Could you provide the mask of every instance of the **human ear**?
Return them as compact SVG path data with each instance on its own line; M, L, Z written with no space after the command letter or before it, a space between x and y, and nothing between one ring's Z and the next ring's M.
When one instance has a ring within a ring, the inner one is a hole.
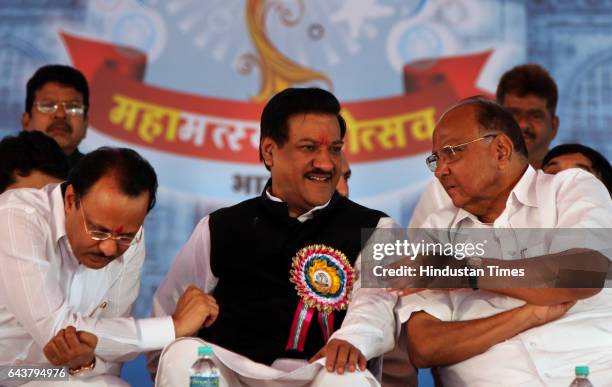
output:
M75 209L76 207L77 197L73 187L71 183L70 185L67 186L64 198L64 208L66 212L74 207Z
M261 152L264 163L268 168L272 167L274 162L274 156L276 145L274 141L271 138L267 137L262 139L260 147L261 147Z
M514 145L508 136L501 134L494 140L496 142L495 147L496 157L498 162L501 166L505 166L510 163L511 160L514 153Z

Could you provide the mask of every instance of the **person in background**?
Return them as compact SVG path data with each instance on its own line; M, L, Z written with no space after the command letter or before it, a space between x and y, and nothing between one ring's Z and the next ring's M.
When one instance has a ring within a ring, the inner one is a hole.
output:
M543 163L543 169L545 173L555 174L563 170L570 168L580 168L591 173L599 179L606 187L612 196L612 168L608 160L601 154L592 148L579 144L563 144L555 147L548 152L544 158Z
M73 167L83 155L77 148L87 134L89 102L89 89L87 81L81 72L70 66L54 64L40 67L27 82L26 91L25 111L22 115L22 129L29 132L34 131L39 131L53 138L58 144L68 158L69 166Z
M17 135L4 137L0 142L0 193L13 188L41 188L47 184L61 182L67 178L69 167L66 157L59 146L54 140L39 132L22 132Z
M344 152L342 152L340 175L336 189L340 195L349 198L349 187L348 183L350 178L352 174L348 161Z

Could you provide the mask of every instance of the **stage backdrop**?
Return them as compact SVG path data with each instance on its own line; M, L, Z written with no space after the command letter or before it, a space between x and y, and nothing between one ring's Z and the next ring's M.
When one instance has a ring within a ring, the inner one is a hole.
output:
M263 105L273 94L289 86L319 86L332 91L341 101L348 128L344 147L352 167L351 196L355 201L387 212L401 225L406 225L419 194L431 176L424 163L435 121L451 103L474 94L492 95L500 75L513 66L529 61L540 63L549 69L559 84L561 128L557 142L580 141L612 156L610 93L612 74L612 5L609 1L409 0L28 0L0 2L0 96L0 136L19 131L27 80L38 66L50 63L70 63L85 72L92 90L89 133L80 150L88 151L103 145L134 147L154 165L160 179L159 202L146 221L147 256L136 316L148 316L152 294L163 278L176 252L189 236L197 220L213 210L259 194L269 174L258 160L259 118Z

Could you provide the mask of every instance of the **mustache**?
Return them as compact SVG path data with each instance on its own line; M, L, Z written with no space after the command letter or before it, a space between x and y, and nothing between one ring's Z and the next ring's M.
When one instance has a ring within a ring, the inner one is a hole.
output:
M96 257L96 258L103 259L110 261L111 261L117 258L120 255L111 256L107 256L101 253L93 252L89 254L92 255Z
M65 131L70 134L73 132L73 128L71 126L67 121L63 120L55 120L54 122L49 125L46 131L49 132L61 127Z
M334 172L324 171L320 169L314 169L310 171L306 173L305 172L305 176L311 174L315 174L322 175L330 177L334 174L332 173Z

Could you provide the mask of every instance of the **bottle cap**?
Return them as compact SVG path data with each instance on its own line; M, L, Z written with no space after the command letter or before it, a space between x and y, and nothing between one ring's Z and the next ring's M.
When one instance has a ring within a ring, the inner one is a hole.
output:
M212 356L213 354L212 348L208 346L200 346L198 349L198 356Z
M589 372L589 367L587 366L576 366L575 368L575 372L576 376L588 376Z

